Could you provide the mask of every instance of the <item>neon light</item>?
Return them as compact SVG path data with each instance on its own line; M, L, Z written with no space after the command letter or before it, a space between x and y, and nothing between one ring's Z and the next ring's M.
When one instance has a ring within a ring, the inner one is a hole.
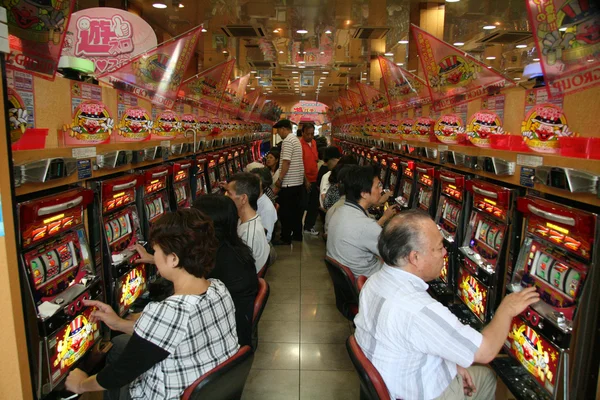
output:
M118 193L114 195L113 194L113 199L115 199L119 197L123 197L121 196L125 195L125 192L121 192L119 193Z
M66 215L63 213L44 220L43 221L44 224L47 224L54 221L61 219Z
M449 184L448 186L451 188L456 190L458 188L456 186Z
M154 184L159 182L159 180L157 179L152 181L151 180L150 184Z
M555 230L566 235L569 234L569 230L553 224L548 222L546 224L547 227Z
M484 197L484 202L486 202L490 204L495 206L497 203L495 201L485 198Z

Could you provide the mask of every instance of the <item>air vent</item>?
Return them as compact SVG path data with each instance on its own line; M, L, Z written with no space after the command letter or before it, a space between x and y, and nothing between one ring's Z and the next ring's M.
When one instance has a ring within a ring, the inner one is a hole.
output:
M250 25L229 25L221 27L221 28L224 33L229 37L263 37L265 36L263 28L261 27Z
M344 87L347 85L344 83L333 83L329 84L329 87Z
M275 68L276 67L276 63L269 61L261 61L256 60L252 61L248 61L248 63L252 68L263 69Z
M340 62L342 63L337 63L333 66L336 68L353 68L357 67L362 64L357 63L345 62Z
M532 37L532 33L527 31L498 31L485 36L481 39L478 40L478 43L493 44L513 44L525 41Z
M362 27L357 29L354 33L353 38L356 39L380 39L385 38L390 29L386 27Z

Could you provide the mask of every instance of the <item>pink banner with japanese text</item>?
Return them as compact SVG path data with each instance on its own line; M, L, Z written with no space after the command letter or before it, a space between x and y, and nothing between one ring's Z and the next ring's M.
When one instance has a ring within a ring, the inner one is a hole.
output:
M229 114L231 118L236 118L241 110L240 109L241 102L244 96L246 91L246 87L249 81L250 77L250 73L249 73L235 80L228 84L223 94L221 104L221 108L225 113Z
M131 62L111 72L100 75L98 79L116 88L133 94L139 97L148 99L153 103L171 109L175 104L179 89L183 81L184 74L195 51L196 45L201 32L201 26L192 30L132 59Z
M384 57L380 56L378 58L382 74L382 78L391 108L392 113L396 113L415 107L430 103L430 96L429 89L425 81L419 77L395 64L391 61Z
M210 114L217 114L223 94L225 90L235 62L235 58L231 60L221 63L184 81L181 87L184 99L194 105L201 107Z
M262 112L266 102L266 95L262 94L261 94L256 102L254 107L253 107L251 115L251 119L254 121L260 121L262 116Z
M437 38L414 25L410 26L416 42L421 62L429 89L434 110L440 110L489 95L488 87L503 88L510 82L501 74L493 70L483 63L474 58L465 52Z
M351 101L346 97L340 96L339 99L341 105L343 110L343 114L345 117L347 122L350 123L354 123L357 121L356 114L355 110Z
M6 8L10 53L6 55L6 64L18 70L34 74L46 79L53 80L56 72L65 36L66 29L69 23L75 0L45 1L17 0L3 0L0 4Z
M347 90L347 96L351 103L354 110L355 121L362 124L366 121L368 115L367 112L367 107L365 102L359 92L357 87L356 91L352 90Z
M361 83L357 83L358 88L366 105L369 117L374 122L382 122L390 119L390 109L388 99L385 93L381 92L374 87Z
M258 88L245 94L241 102L240 107L240 111L239 115L241 119L246 120L251 120L251 114L258 100L262 93L262 89Z
M99 7L86 9L73 13L70 21L61 55L88 59L95 63L95 76L110 72L129 63L133 57L151 50L157 46L157 39L153 28L142 18L132 13L118 9L106 7Z
M597 1L589 0L527 0L527 6L530 20L536 42L542 69L547 83L546 87L550 97L558 97L600 84L600 6Z

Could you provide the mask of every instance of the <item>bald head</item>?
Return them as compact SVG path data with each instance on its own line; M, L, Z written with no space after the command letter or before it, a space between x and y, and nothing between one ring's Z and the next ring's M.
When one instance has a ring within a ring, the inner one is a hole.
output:
M420 210L411 210L403 211L388 221L379 237L378 246L379 252L385 263L391 266L395 266L402 267L411 252L423 249L423 235L425 231L425 227L427 223L433 223L429 215Z

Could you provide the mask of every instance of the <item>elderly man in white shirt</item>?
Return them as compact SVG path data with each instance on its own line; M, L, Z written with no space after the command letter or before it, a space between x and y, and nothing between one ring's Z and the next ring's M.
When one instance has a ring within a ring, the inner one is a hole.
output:
M354 321L356 326L355 336L360 347L381 375L389 390L391 399L460 399L487 400L495 397L496 379L489 367L472 365L472 363L489 363L501 349L506 338L513 318L539 299L537 292L532 287L506 296L497 310L494 318L481 333L463 324L446 308L427 293L427 282L438 277L442 267L445 253L442 236L429 215L417 210L407 210L392 218L382 231L378 243L379 252L385 263L382 269L369 278L360 294L359 311Z

